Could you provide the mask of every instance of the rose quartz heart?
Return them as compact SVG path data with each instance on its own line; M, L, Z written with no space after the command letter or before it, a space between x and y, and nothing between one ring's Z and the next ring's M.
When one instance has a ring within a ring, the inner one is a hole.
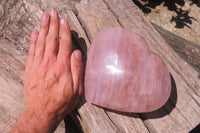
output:
M88 58L86 67L85 82L85 94L86 100L94 104L111 109L119 111L128 112L148 112L153 111L158 109L165 104L168 99L170 95L171 89L171 84L170 75L168 70L164 62L158 55L154 53L149 50L146 41L140 36L132 31L121 28L109 28L99 33L97 37L94 40L88 54Z

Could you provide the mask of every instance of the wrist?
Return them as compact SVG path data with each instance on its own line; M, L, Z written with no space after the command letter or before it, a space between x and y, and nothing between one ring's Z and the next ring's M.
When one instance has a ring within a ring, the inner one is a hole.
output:
M39 130L36 132L42 131L43 133L46 132L53 132L59 123L60 122L56 117L56 115L48 113L42 112L36 111L38 112L26 109L22 117L23 117L33 125L33 127L38 127L35 129Z
M20 118L15 127L16 127L16 130L12 131L15 133L19 132L21 133L25 132L34 133L45 133L54 132L54 131L59 123L61 121L59 121L52 115L44 114L44 113L42 114L38 112L36 112L29 110L25 110L23 114Z
M23 117L21 117L23 121L24 121L30 125L31 125L32 128L35 128L35 130L41 131L41 129L45 130L49 128L48 126L50 122L50 119L47 119L49 118L40 114L36 114L38 113L31 111L27 110L29 111L26 110L22 116Z

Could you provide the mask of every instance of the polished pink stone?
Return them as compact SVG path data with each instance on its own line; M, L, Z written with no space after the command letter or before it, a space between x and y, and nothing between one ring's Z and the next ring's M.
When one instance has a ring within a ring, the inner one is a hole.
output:
M109 28L99 33L97 37L94 40L88 54L88 58L86 67L85 82L85 94L86 100L94 104L111 109L119 111L128 112L148 112L153 111L158 109L165 104L168 99L170 95L171 89L171 84L170 75L168 70L164 62L158 55L154 53L149 50L146 42L143 38L134 32L126 29L120 28Z

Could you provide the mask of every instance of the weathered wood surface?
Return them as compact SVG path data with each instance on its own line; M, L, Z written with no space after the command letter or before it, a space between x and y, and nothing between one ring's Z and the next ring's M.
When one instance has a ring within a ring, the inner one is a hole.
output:
M172 33L153 23L152 24L154 27L162 36L167 42L174 50L180 56L190 65L199 73L200 76L200 46L191 42L180 37L175 34Z
M13 0L1 0L0 3L0 83L0 132L8 132L23 112L24 105L23 90L23 74L27 57L29 43L29 36L32 30L39 28L39 19L43 12L53 8L57 9L61 15L61 17L68 19L71 27L73 42L78 44L84 54L84 59L86 59L87 50L88 50L91 42L99 31L112 26L119 26L130 29L137 32L145 38L148 43L150 49L160 55L166 63L172 76L172 93L169 100L162 108L155 112L139 114L115 112L92 105L81 99L77 108L71 115L75 122L75 123L80 124L79 128L84 132L93 133L108 133L121 132L125 133L142 132L150 132L154 133L167 132L173 133L174 132L187 132L194 128L200 121L200 81L198 78L198 72L180 57L165 41L153 27L144 17L140 10L135 6L131 0L85 0L77 1L74 8L70 8L69 4L71 3L66 0L51 1L39 0L35 1L29 0L21 0L17 1ZM55 132L65 132L65 126L63 121ZM68 9L74 9L71 11L67 11ZM161 29L159 32L163 33Z

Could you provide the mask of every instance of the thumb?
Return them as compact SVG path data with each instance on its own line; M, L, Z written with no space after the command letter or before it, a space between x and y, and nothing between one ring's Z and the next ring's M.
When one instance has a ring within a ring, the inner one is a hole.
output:
M83 88L83 66L82 59L82 55L80 50L76 50L72 53L71 58L71 68L73 83L74 90L75 94L78 94L80 96L82 92Z

